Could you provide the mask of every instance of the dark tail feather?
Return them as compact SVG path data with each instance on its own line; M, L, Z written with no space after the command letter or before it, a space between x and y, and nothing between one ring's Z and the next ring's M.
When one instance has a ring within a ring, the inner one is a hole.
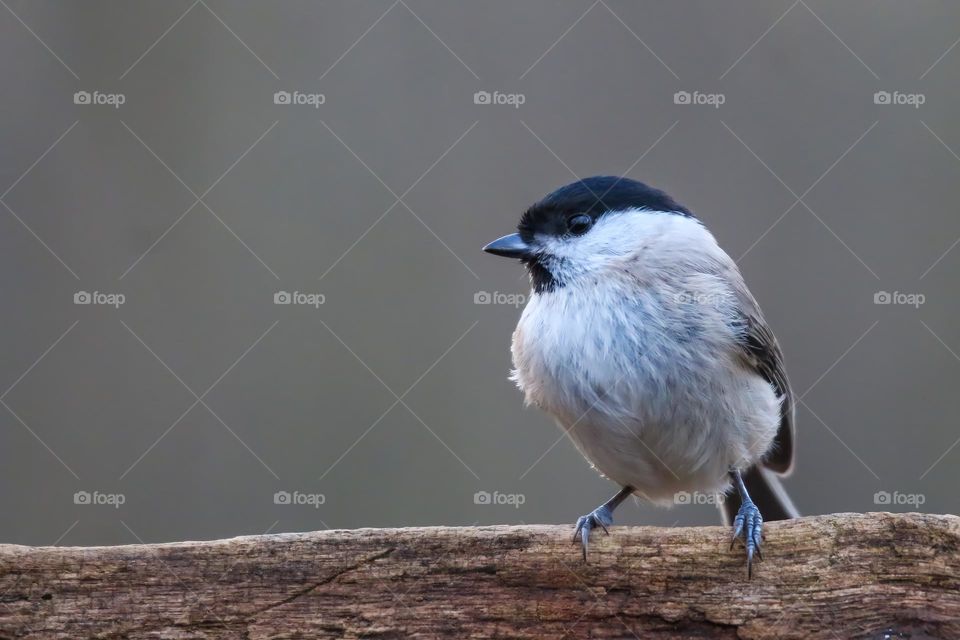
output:
M762 467L755 466L743 473L744 483L751 498L758 508L764 521L782 520L799 517L799 513L787 494L776 474ZM730 526L741 505L740 495L735 488L726 497L721 505L721 513L726 524Z

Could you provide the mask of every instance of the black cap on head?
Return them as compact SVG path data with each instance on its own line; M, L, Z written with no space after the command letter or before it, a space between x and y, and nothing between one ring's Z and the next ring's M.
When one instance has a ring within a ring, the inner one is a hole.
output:
M567 230L567 220L572 216L583 214L590 216L595 221L607 212L634 209L668 212L688 217L694 217L691 212L662 191L626 177L604 176L595 176L571 183L554 191L529 208L522 216L518 229L524 240L530 241L535 233L562 236Z

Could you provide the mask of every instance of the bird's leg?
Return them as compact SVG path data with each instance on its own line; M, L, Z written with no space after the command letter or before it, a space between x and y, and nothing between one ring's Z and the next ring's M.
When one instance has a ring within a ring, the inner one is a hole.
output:
M731 549L737 539L742 537L745 545L747 556L748 580L752 575L752 562L754 554L762 560L760 549L762 537L763 520L759 510L753 502L748 493L739 469L731 469L730 474L739 493L741 501L741 505L733 522L733 536L731 540Z
M582 540L583 560L586 561L590 531L596 527L600 527L608 534L607 527L613 523L613 511L629 496L634 492L634 488L626 485L613 497L589 514L582 516L577 520L573 542L577 542L578 537Z

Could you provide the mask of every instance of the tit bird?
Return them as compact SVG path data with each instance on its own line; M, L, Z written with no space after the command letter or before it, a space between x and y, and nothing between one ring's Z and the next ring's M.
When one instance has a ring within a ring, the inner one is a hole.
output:
M554 191L525 211L515 233L497 239L482 249L491 254L521 260L529 274L533 289L512 338L513 378L528 402L550 414L592 466L622 488L614 497L576 522L574 544L580 539L585 561L591 530L611 526L613 510L631 494L658 504L673 504L677 492L727 492L732 482L736 492L720 504L726 524L734 526L731 544L742 537L750 576L754 555L760 557L763 517L775 521L799 516L776 476L792 470L794 434L794 403L780 348L738 268L699 219L665 193L629 178L600 176L580 180Z

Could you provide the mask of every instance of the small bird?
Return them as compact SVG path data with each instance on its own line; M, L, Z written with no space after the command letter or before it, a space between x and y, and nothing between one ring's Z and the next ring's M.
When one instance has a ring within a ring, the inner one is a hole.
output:
M776 475L789 473L793 465L794 405L780 347L734 261L722 250L703 223L664 192L625 177L597 176L571 183L546 196L523 213L517 232L500 238L482 248L490 254L521 260L529 274L533 290L512 337L512 376L527 401L550 414L592 466L622 489L610 500L576 521L573 541L580 539L585 562L591 530L612 525L614 509L632 494L657 504L673 504L679 492L727 493L732 482L736 492L720 502L725 522L733 527L731 546L741 537L746 550L748 578L752 573L754 555L761 559L762 521L799 517Z

